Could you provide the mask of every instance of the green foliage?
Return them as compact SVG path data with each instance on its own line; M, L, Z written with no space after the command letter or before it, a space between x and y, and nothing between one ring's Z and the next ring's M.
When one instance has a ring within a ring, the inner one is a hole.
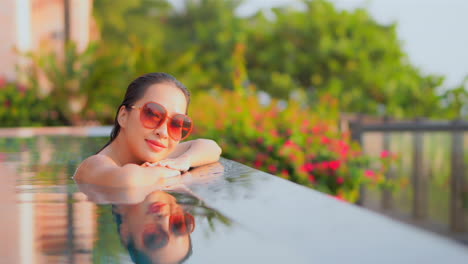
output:
M445 104L443 111L439 116L450 119L468 119L468 74L461 84L453 89L444 92L442 96L442 104Z
M384 108L386 114L396 117L426 116L435 113L439 109L435 88L441 84L441 78L433 76L424 76L414 67L409 64L406 54L402 50L396 34L396 25L383 26L374 21L364 9L358 9L354 12L340 11L326 0L304 1L306 10L274 9L274 20L269 20L261 12L251 18L248 36L247 66L252 82L259 87L278 97L288 96L291 85L278 85L278 76L285 76L279 80L291 83L308 91L312 103L325 93L340 99L340 111L379 114Z
M75 43L69 43L65 49L65 55L62 59L58 54L52 53L27 54L33 63L28 74L30 80L30 84L39 96L50 98L51 103L50 107L56 109L62 118L62 122L66 124L80 124L84 120L93 120L97 119L106 122L112 122L116 104L123 95L125 88L123 84L129 79L125 73L127 64L122 63L122 59L106 52L105 46L94 44L89 45L87 49L83 52L78 52ZM47 83L38 83L42 76L45 76Z
M191 115L196 122L195 136L214 138L222 147L224 157L236 160L242 163L333 195L339 198L354 202L359 198L359 185L364 184L377 184L381 187L386 188L391 187L392 183L384 180L383 174L388 166L388 158L384 157L380 160L373 160L363 155L358 145L351 142L349 135L344 134L339 131L335 113L325 110L329 107L336 109L337 100L330 97L323 97L315 107L315 112L301 102L292 99L286 102L286 107L275 99L267 106L260 104L254 90L249 90L247 94L234 91L215 91L196 94L193 99L192 109L203 109L203 111L191 111ZM371 161L377 164L378 171L369 170Z
M373 114L384 114L399 118L422 116L440 117L443 106L437 92L442 83L442 77L423 74L409 63L396 34L396 25L379 25L363 8L351 12L338 10L326 0L304 0L305 9L273 8L274 18L267 18L262 11L249 18L236 17L235 10L241 2L234 0L187 0L184 7L177 11L168 1L120 0L113 1L105 0L95 2L95 14L101 27L103 41L111 49L118 49L118 55L128 57L128 68L133 70L134 76L149 71L166 71L175 75L194 91L207 90L217 87L228 89L253 85L277 98L288 98L293 91L304 90L310 104L314 104L322 94L330 94L340 100L340 111ZM236 55L243 52L244 68L240 68ZM235 83L238 74L245 76L240 84ZM123 17L128 18L128 23L124 23Z
M0 80L0 127L32 126L53 125L62 124L67 121L62 118L57 110L54 106L51 98L45 97L39 97L37 89L29 88L21 84L7 83L4 81Z

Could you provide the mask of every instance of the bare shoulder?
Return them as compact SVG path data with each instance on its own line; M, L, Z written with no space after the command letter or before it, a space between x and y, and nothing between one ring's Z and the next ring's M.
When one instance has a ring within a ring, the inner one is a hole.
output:
M91 156L84 160L78 167L74 175L74 180L78 182L88 182L92 178L94 178L105 172L119 167L112 159L105 155L99 154Z

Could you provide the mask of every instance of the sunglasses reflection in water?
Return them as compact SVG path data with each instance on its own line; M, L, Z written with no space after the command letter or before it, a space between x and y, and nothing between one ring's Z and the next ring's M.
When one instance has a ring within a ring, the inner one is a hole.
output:
M194 214L198 219L207 219L213 232L218 223L224 226L230 226L234 223L219 211L206 205L207 204L187 187L199 184L215 184L223 179L224 166L218 162L209 165L201 166L184 173L182 183L176 180L173 185L167 186L163 190L160 185L144 186L140 188L117 188L110 186L77 183L79 190L86 195L88 200L99 205L105 205L112 204L112 213L117 224L117 229L121 242L128 251L132 261L139 264L154 263L182 263L192 255L192 244L191 235L196 226ZM201 227L204 232L206 227Z
M195 219L191 213L187 212L196 203L198 199L188 194L172 193L161 191L155 191L147 196L143 202L131 205L121 205L113 206L113 213L117 222L117 226L121 241L128 251L132 260L136 263L182 263L189 258L192 252L192 243L190 235L194 231L195 225ZM175 196L182 197L184 202L182 204L178 202Z

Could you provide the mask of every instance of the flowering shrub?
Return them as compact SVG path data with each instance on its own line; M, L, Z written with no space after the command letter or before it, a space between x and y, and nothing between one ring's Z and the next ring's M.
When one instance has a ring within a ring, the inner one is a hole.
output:
M52 98L48 97L42 98L38 97L38 92L34 89L21 84L10 83L0 76L0 127L36 126L45 125L54 125L63 124L64 122L59 113L52 106Z
M390 153L384 153L377 164L381 164L378 170L371 170L372 159L363 155L358 144L351 142L350 135L339 132L337 114L333 112L336 108L337 100L329 97L323 97L317 106L311 107L301 106L300 102L291 100L282 105L279 101L274 100L266 106L260 103L253 91L248 95L238 91L213 91L194 95L191 115L195 121L195 127L194 132L196 136L212 138L219 142L223 149L223 156L303 185L311 187L334 196L339 199L355 202L359 197L359 185L364 184L378 184L382 186L389 186L383 176Z

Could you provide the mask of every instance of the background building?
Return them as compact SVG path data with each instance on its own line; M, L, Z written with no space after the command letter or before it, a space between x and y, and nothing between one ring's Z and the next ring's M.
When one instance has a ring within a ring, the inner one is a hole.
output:
M63 52L63 44L67 38L75 42L79 50L85 49L96 30L92 18L92 8L93 0L2 0L0 3L0 39L2 43L0 47L0 76L12 81L17 78L16 69L17 66L24 65L28 61L20 54L30 51L39 51L44 52L53 51L59 53Z

